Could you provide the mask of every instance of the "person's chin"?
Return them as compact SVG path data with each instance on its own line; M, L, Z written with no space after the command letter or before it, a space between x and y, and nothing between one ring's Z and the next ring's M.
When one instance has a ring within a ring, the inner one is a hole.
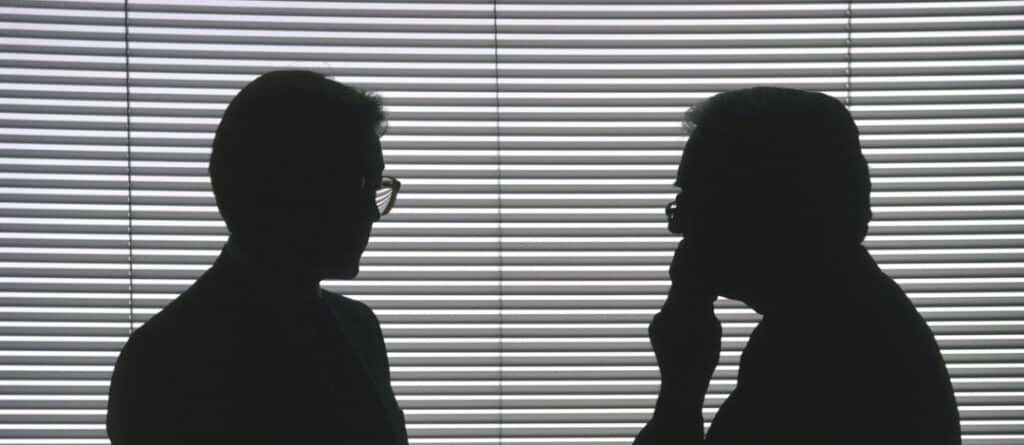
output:
M725 298L738 301L749 304L748 300L750 295L750 290L747 288L737 283L730 283L718 286L718 295Z
M352 261L339 262L327 265L322 268L322 275L324 279L345 280L353 279L358 276L360 269L358 260Z

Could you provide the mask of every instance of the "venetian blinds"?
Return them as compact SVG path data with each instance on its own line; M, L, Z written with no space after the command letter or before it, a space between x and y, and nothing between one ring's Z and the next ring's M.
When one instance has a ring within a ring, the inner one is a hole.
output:
M667 267L676 239L666 232L662 212L684 141L679 119L688 106L718 91L760 84L820 90L846 101L858 120L873 176L875 218L867 244L886 271L898 280L936 332L955 382L966 444L1004 444L1024 442L1024 60L1024 1L860 2L626 2L458 1L354 2L107 0L0 1L0 339L0 444L106 444L102 424L112 363L128 332L168 303L211 263L225 238L204 173L213 131L227 102L248 81L269 69L309 68L381 94L391 119L383 143L389 172L404 182L395 212L376 225L359 280L324 284L375 307L386 335L397 398L405 411L412 444L628 444L650 414L659 382L645 328L667 291ZM709 421L732 386L740 350L757 319L751 310L723 301L724 350L705 413Z

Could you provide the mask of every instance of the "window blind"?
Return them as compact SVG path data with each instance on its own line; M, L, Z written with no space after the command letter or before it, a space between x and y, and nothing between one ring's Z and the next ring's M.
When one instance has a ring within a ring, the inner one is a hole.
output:
M1024 117L1024 1L870 2L642 2L447 1L367 2L40 0L0 4L0 102L0 222L0 443L102 443L107 384L114 359L127 334L188 286L213 260L226 236L211 195L205 165L214 129L227 102L247 81L270 69L312 69L381 94L389 114L389 130L383 141L388 171L404 181L396 210L375 226L359 280L324 284L374 307L386 335L395 389L413 444L492 444L503 443L628 444L650 415L659 381L645 329L667 292L667 267L677 238L668 235L662 213L685 139L679 120L688 107L718 91L756 85L776 85L824 91L848 103L857 120L873 176L873 221L867 244L884 269L902 285L936 333L954 381L967 445L1024 442ZM724 324L723 354L704 413L708 422L734 384L739 355L757 315L734 302L720 301L717 311Z
M128 230L130 221L125 40L123 4L119 2L0 2L0 185L0 444L106 444L103 426L108 383L115 358L129 331L131 258Z

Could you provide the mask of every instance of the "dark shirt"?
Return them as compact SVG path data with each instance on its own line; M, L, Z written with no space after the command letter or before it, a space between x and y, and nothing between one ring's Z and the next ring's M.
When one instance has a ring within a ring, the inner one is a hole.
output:
M795 312L767 314L752 334L741 358L737 386L721 407L705 437L704 444L843 444L944 445L960 443L959 417L949 376L932 332L899 287L874 266L867 279L849 283L842 295L834 299L812 296L805 300L822 302ZM842 301L841 306L828 301Z
M404 418L392 392L388 361L378 320L365 304L317 288L298 295L281 295L285 288L243 258L229 245L214 264L195 284L131 335L118 360L111 383L106 429L113 445L134 444L234 443L257 444L407 444Z

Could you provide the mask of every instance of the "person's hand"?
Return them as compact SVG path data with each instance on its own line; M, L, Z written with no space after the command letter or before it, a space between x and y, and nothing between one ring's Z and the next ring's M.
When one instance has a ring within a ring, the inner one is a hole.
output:
M684 242L679 243L670 272L672 286L669 297L659 313L655 315L649 327L649 335L662 377L662 394L675 398L702 400L719 359L721 344L722 328L713 311L713 303L717 296L707 273L701 271L701 265L697 263L692 251Z
M671 283L667 305L692 307L696 306L702 308L713 303L717 296L717 286L715 274L710 269L707 258L702 258L699 252L684 239L679 242L672 261L669 272Z
M662 380L662 391L669 391L677 397L703 397L720 356L722 327L710 308L704 312L686 312L664 307L653 319L649 326L650 340L655 353Z
M673 284L668 297L660 312L655 315L649 326L649 337L656 356L661 376L661 388L653 417L635 439L634 445L650 445L700 443L703 437L702 404L713 372L718 363L721 343L721 326L713 311L713 303L716 298L715 289L707 274L700 271L701 263L694 258L694 252L682 241L677 249L670 272Z

